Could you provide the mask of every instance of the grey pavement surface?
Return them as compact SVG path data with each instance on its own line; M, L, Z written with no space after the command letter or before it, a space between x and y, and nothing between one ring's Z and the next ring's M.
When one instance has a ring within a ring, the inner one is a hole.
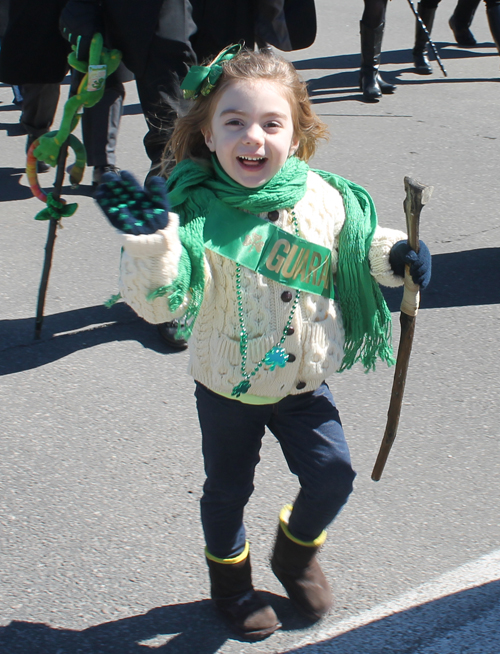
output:
M499 475L500 199L500 61L489 32L482 3L472 26L479 46L468 51L455 45L447 23L453 4L441 2L433 33L449 75L416 76L411 70L412 16L406 1L389 3L383 61L386 78L399 84L397 92L376 104L362 104L357 87L359 56L358 25L363 3L318 2L319 36L311 48L288 55L309 82L316 109L331 128L331 140L320 149L312 165L334 171L368 188L375 200L381 225L403 228L404 175L435 187L432 199L422 212L421 235L434 254L434 280L422 299L398 437L380 483L369 477L384 429L393 371L381 366L373 375L354 370L330 378L358 474L352 498L330 531L320 559L337 597L333 612L317 625L307 625L295 615L267 563L280 507L294 497L297 487L271 434L266 435L254 493L246 513L256 586L267 594L283 622L283 629L261 644L237 641L215 615L210 604L198 507L204 477L192 381L186 373L187 353L170 351L159 339L156 328L141 321L123 303L107 310L102 303L116 291L119 250L116 236L93 204L89 169L79 190L64 189L64 195L80 205L57 235L41 340L33 340L35 308L48 225L32 220L43 204L31 196L23 171L25 137L20 134L9 87L0 86L0 654L278 653L337 654L500 654L500 528L498 516ZM143 178L149 167L141 144L145 129L133 83L129 83L118 147L118 165ZM400 290L387 292L397 344ZM53 172L39 177L46 189L53 183Z

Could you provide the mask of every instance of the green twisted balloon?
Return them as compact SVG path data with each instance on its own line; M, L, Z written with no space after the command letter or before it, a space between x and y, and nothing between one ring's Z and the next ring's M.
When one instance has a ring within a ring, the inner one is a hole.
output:
M65 104L62 121L58 131L48 133L40 137L38 146L33 153L37 160L41 160L54 167L57 165L60 148L78 124L79 118L78 111L82 106L88 108L97 104L104 94L105 84L105 78L117 70L121 60L121 52L115 49L109 50L103 47L103 36L99 33L95 33L91 43L88 63L77 60L75 52L76 46L72 46L73 52L68 56L68 61L71 66L80 72L85 73L76 95L68 99ZM103 67L104 74L99 76L95 79L91 79L92 66ZM74 179L75 183L79 183L83 176L83 168L77 172L79 179Z

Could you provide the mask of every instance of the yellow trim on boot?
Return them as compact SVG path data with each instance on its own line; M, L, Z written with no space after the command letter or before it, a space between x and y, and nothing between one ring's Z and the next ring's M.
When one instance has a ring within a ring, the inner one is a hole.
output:
M312 541L306 542L299 539L292 535L288 528L289 519L294 506L290 505L286 505L281 510L279 518L281 527L286 536L292 541L300 545L307 547L320 547L326 541L327 533L324 529L322 532L317 538Z
M225 559L216 557L209 552L207 547L205 547L205 554L206 558L217 563L229 565L239 563L247 558L249 553L249 542L246 540L244 549L241 553L235 557Z

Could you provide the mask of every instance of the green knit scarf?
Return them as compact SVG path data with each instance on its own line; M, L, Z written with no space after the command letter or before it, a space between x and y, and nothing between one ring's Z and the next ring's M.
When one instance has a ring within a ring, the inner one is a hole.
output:
M280 171L263 186L256 188L244 187L233 180L224 172L214 156L211 163L201 164L187 159L176 166L167 183L172 210L180 215L179 237L183 246L177 279L169 286L159 288L151 294L150 298L168 294L170 311L176 311L189 294L188 308L179 323L178 336L189 339L203 299L204 285L204 249L203 232L206 208L215 197L231 206L257 214L292 207L305 195L309 165L295 157L290 157ZM360 360L367 371L374 368L377 357L389 364L394 363L391 344L391 316L378 285L371 275L368 260L368 253L377 222L375 207L369 194L361 187L332 173L314 170L342 194L345 209L346 219L340 234L338 267L336 281L345 329L345 353L341 370L348 369Z

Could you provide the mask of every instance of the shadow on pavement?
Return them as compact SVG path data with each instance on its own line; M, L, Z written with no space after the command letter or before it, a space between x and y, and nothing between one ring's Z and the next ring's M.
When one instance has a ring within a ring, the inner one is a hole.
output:
M0 376L14 373L39 367L65 357L74 352L110 342L134 340L141 343L144 347L163 354L178 352L178 350L170 347L162 340L155 325L149 324L142 320L125 303L118 303L110 309L100 305L45 316L39 341L34 339L35 317L9 320L0 320L0 341L1 345Z
M313 78L307 81L308 90L313 104L319 104L350 100L356 100L364 102L359 90L359 76L360 54L345 54L312 59L295 61L294 66L299 70L334 70L340 72L330 73L321 77ZM411 46L406 50L396 50L383 52L381 73L387 82L398 85L457 84L498 81L497 78L465 78L455 79L443 76L431 52L430 58L434 68L435 76L424 76L414 75L408 79L399 79L403 73L415 73L413 66L411 50ZM447 60L499 56L493 43L478 44L476 49L463 49L448 43L437 43L437 47L440 58L443 62ZM389 71L384 70L384 64L401 65L401 69ZM481 47L490 47L494 49L492 53L478 52L474 50ZM328 94L327 98L317 97ZM346 95L349 90L353 92Z
M144 614L93 626L81 631L54 628L47 624L13 621L8 625L0 628L0 651L4 654L117 654L143 654L149 650L169 654L215 654L228 639L239 640L216 615L210 600L194 602L155 608ZM263 591L263 594L276 611L286 631L302 629L310 625L294 615L289 599Z
M14 621L7 626L0 629L0 650L5 654L73 654L77 652L97 654L143 654L152 647L157 651L175 653L197 652L201 654L214 654L229 637L219 625L213 625L214 617L209 600L189 604L183 604L152 609L146 614L105 623L80 631L53 628L45 624ZM157 644L162 643L159 648L152 643L156 640ZM168 634L172 638L166 642Z
M491 618L491 624L481 621L487 612L497 610L500 599L500 581L495 581L419 605L378 620L367 618L367 623L355 628L346 627L346 632L324 641L285 651L281 654L344 654L365 653L375 654L424 652L483 652L487 654L497 652L498 642L492 644L491 639L499 638L498 631L495 627L496 619Z
M428 288L421 293L420 309L431 309L496 304L500 304L500 248L485 248L435 255L432 259L432 278ZM396 289L382 287L385 298L389 307L392 312L399 311L402 297L402 288Z
M5 167L0 169L0 202L12 201L30 199L33 195L29 187L25 185L27 181L25 177L25 168L11 168ZM65 175L65 183L62 188L62 196L80 196L93 197L95 189L89 184L81 184L75 188L71 187L69 183L69 175ZM45 193L49 193L53 188L56 172L55 168L45 173L38 175L38 181L41 188ZM43 208L43 203L37 203L33 215ZM68 164L74 163L70 155L68 158ZM25 184L20 184L22 179Z
M18 106L12 101L12 103L5 104L5 103L0 102L0 111L17 111L21 114L21 108ZM5 129L6 127L2 125L1 129ZM0 89L1 87L6 85L0 85Z
M0 320L0 339L2 355L0 363L0 376L36 368L60 359L76 351L115 341L135 340L147 348L163 354L178 352L162 341L155 326L144 322L125 303L117 303L110 310L101 305L48 315L44 319L40 340L34 341L35 317L7 320ZM500 248L486 248L438 255L433 256L433 270L431 283L421 296L421 309L429 309L496 304L500 303ZM402 296L402 289L381 287L391 312L399 312Z
M0 202L28 199L34 197L29 187L20 184L21 179L25 173L25 168L10 168L0 168ZM40 202L40 208L42 208L42 204Z
M143 111L141 106L140 103L133 103L135 104L125 105L123 109L123 116L130 115L139 115L143 114Z
M19 123L0 123L0 130L6 131L8 137L27 135L23 126ZM5 110L4 108L0 106L0 111Z
M360 63L360 53L355 53L351 54L342 54L325 57L294 61L292 63L297 70L348 69L359 69ZM456 45L444 42L435 43L439 56L443 60L477 58L493 56L499 57L494 42L478 43L476 47L472 49L468 49L460 48ZM407 64L413 68L412 57L412 51L413 43L410 43L408 49L402 50L390 50L382 52L382 65L387 64L395 65L398 64ZM477 52L477 48L484 48L489 46L492 50L492 53ZM431 51L429 55L432 64L434 60L434 56Z
M215 615L209 600L155 608L144 614L96 625L80 631L69 629L52 628L49 624L13 621L0 629L0 651L4 654L141 654L149 649L166 654L215 654L228 639L238 640ZM264 650L292 654L340 654L368 652L372 654L384 654L388 652L409 653L442 639L449 643L454 631L461 643L473 646L469 651L485 651L480 646L499 636L493 624L489 624L487 613L495 611L500 600L500 581L495 581L430 601L376 620L367 611L366 622L355 628L346 620L345 630L335 637L294 649L272 649L273 637L263 645ZM276 611L286 631L299 630L307 626L294 617L288 599L268 593L263 593ZM249 650L257 645L247 645L245 652ZM318 630L321 636L321 625Z

